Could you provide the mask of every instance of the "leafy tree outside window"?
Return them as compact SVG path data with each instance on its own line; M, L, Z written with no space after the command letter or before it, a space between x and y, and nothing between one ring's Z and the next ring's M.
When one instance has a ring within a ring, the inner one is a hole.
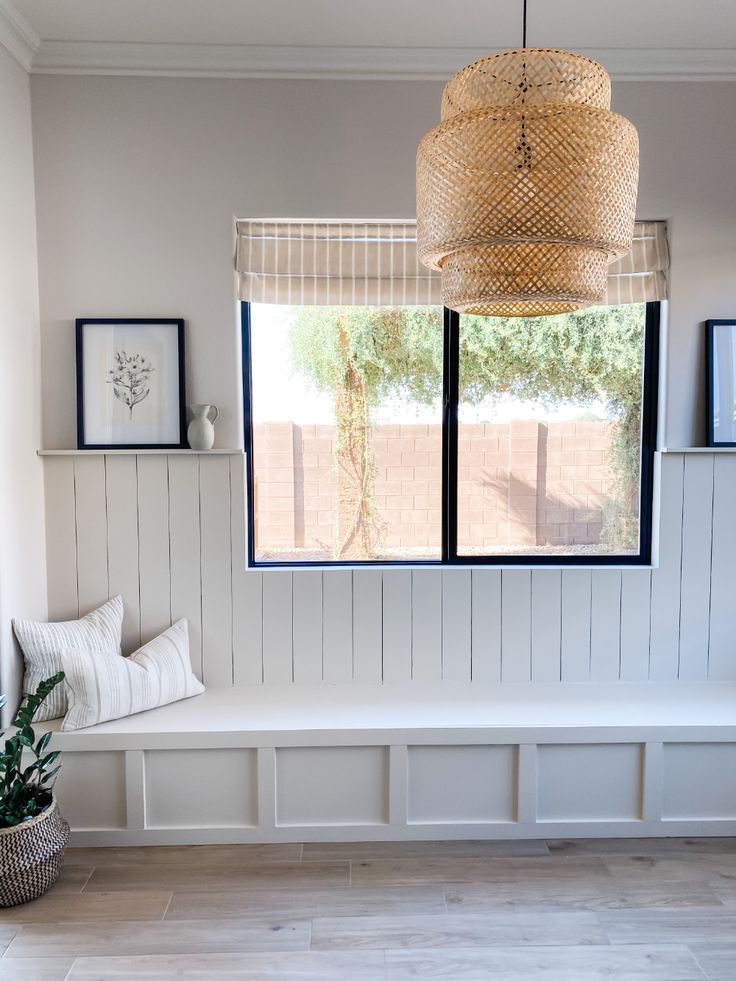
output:
M639 545L639 496L642 455L642 383L644 368L644 309L643 305L596 308L578 314L536 319L460 318L459 405L474 409L490 423L497 403L538 404L553 412L569 405L582 414L587 407L604 412L610 432L611 449L606 464L609 472L598 554L635 553ZM370 561L381 557L384 519L373 499L376 479L372 441L377 410L387 401L430 408L442 397L443 353L443 311L436 307L309 307L292 307L289 318L288 353L293 379L331 400L335 427L333 470L337 488L337 532L327 561ZM261 366L253 362L250 372L257 374Z

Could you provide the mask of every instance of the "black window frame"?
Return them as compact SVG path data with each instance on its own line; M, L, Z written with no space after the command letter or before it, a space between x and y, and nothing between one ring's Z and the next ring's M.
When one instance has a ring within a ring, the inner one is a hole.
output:
M457 500L460 313L443 307L442 492L442 555L440 559L373 560L265 561L256 559L253 481L253 452L251 325L250 302L241 300L242 356L247 499L246 512L248 568L266 569L406 567L457 568L478 566L501 567L542 567L649 566L652 560L652 527L655 459L657 435L660 325L661 305L659 301L646 302L642 395L642 423L639 515L640 519L639 550L638 554L558 555L457 555Z

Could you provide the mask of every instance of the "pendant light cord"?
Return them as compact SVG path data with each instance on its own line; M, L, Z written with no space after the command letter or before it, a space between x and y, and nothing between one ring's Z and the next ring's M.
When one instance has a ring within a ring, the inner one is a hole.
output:
M516 168L517 172L531 169L531 149L527 139L525 114L521 113L519 142L517 148L520 158ZM527 41L527 0L523 0L522 49L526 49ZM526 71L526 58L523 64L524 77L522 85L521 100L521 104L524 105L526 101L527 82Z
M522 42L522 47L525 48L527 47L527 0L523 0L523 19Z

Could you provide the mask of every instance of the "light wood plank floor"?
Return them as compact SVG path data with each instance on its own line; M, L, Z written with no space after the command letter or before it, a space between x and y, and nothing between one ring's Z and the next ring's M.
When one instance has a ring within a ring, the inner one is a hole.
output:
M33 904L0 912L0 981L128 981L132 979L219 981L238 978L274 981L403 981L422 977L466 981L736 981L736 839L692 839L262 845L70 850L62 879L49 894Z

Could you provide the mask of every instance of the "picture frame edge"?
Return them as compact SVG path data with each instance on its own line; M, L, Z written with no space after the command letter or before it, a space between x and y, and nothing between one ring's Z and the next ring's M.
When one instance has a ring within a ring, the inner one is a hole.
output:
M75 321L75 346L77 429L77 449L98 452L108 450L159 450L163 452L188 448L186 437L186 375L185 352L185 319L181 317L151 318L134 318L116 317L112 318L78 317ZM84 411L84 348L83 339L85 324L101 324L105 325L126 324L149 325L177 325L177 354L178 360L177 377L179 385L178 409L179 413L179 442L160 444L147 443L125 444L102 444L86 442Z
M713 383L714 353L714 329L719 326L731 326L736 330L736 318L710 318L705 320L706 336L705 364L706 374L706 448L717 449L736 448L736 441L716 441L715 434L714 389Z

